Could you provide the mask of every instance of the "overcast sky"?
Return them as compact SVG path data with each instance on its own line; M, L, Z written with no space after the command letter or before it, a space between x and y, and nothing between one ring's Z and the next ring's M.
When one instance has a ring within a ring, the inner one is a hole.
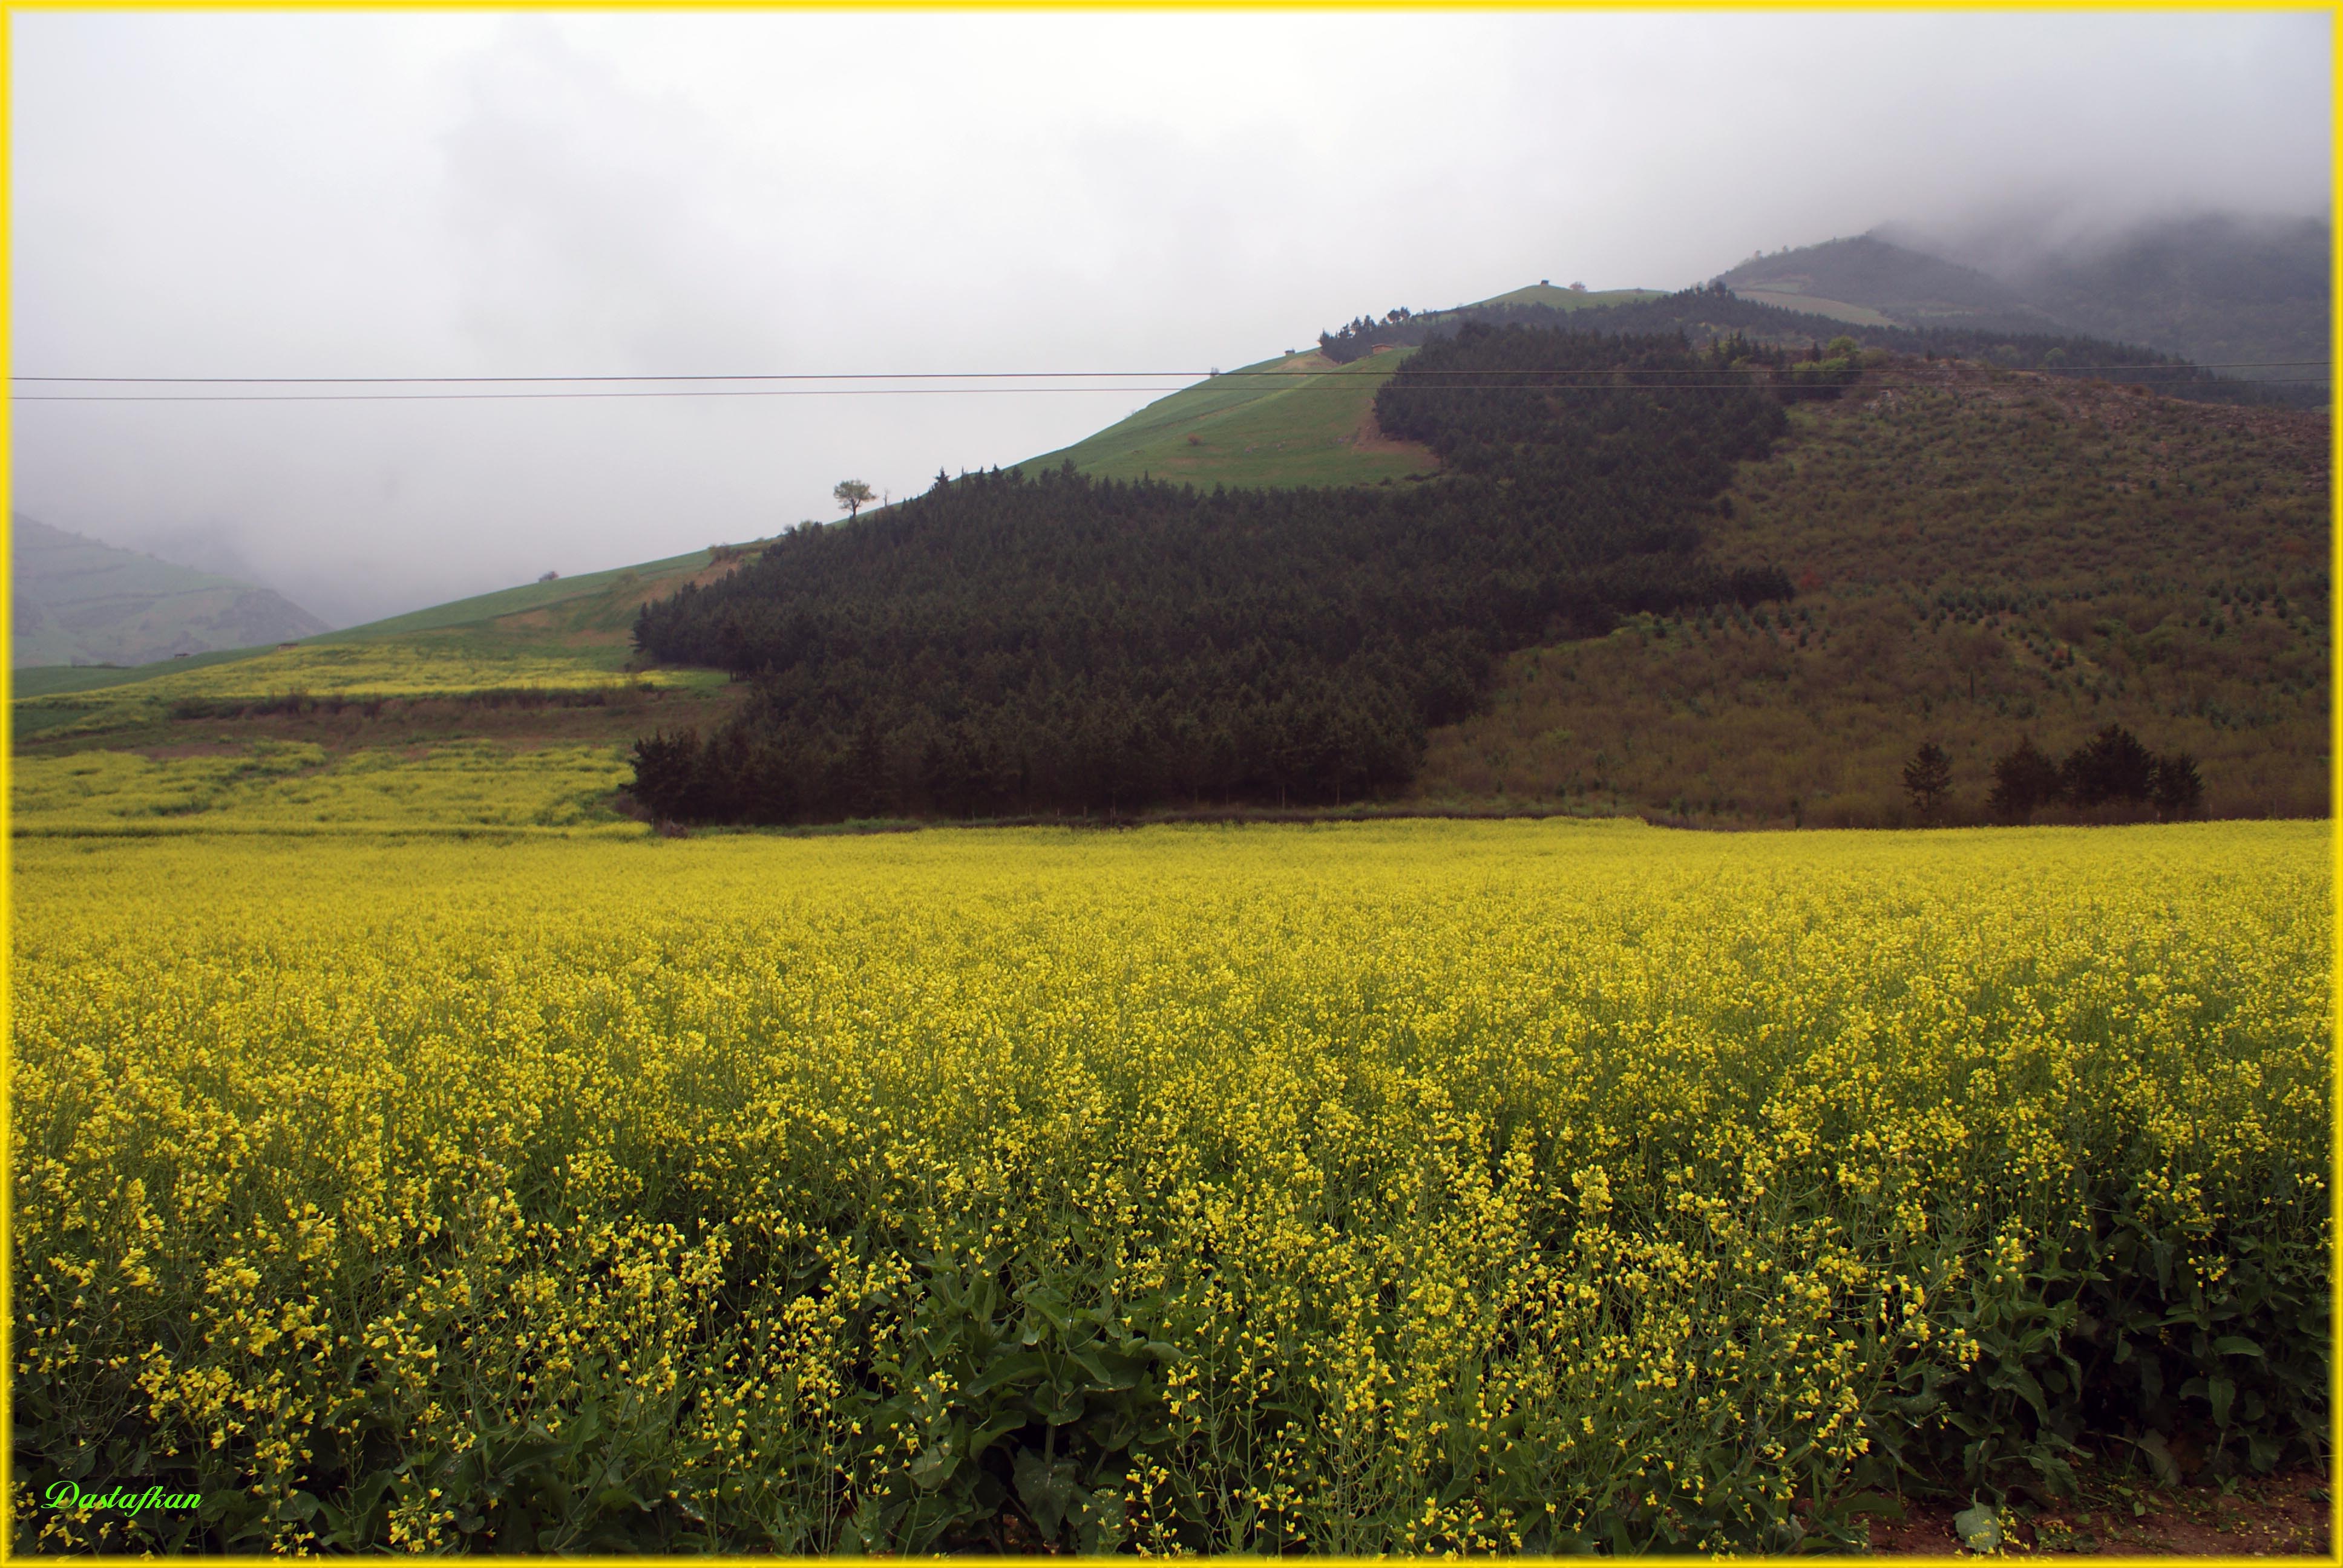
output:
M2323 216L2329 188L2330 19L2323 14L16 14L11 19L13 360L17 376L390 376L1184 369L1262 359L1361 311L1454 305L1538 280L1674 288L1707 279L1750 255L1898 223L1941 227L2023 209L2078 227L2202 208ZM1117 391L934 397L13 406L14 505L47 523L266 582L340 625L534 578L625 565L833 514L829 489L847 476L902 494L944 468L1011 464L1108 425L1152 396Z

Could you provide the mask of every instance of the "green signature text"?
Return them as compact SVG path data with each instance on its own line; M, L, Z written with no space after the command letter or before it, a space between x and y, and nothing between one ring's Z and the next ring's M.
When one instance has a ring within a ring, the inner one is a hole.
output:
M186 1510L200 1507L202 1499L199 1493L167 1492L159 1484L149 1486L142 1492L127 1491L118 1484L105 1492L84 1492L72 1481L58 1481L46 1489L46 1500L53 1508L77 1510L117 1510L134 1515L148 1510Z

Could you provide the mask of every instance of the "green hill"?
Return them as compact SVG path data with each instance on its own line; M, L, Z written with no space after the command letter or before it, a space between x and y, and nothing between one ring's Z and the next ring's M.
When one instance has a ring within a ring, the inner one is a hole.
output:
M270 589L168 563L14 514L11 518L12 666L132 665L297 638L326 630L326 624Z

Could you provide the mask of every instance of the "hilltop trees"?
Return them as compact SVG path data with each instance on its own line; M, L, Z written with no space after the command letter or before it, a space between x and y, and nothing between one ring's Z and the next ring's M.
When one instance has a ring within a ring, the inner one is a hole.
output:
M1582 309L1567 315L1573 329L1618 335L1681 334L1696 345L1733 336L1768 347L1768 362L1785 367L1775 385L1790 400L1835 397L1860 374L1860 350L1877 349L1911 357L1954 357L2147 386L2175 397L2234 404L2318 407L2328 401L2324 384L2296 386L2234 380L2161 351L2088 337L1984 330L1976 327L1850 327L1814 315L1741 298L1721 282L1654 299ZM1321 352L1337 364L1351 362L1382 347L1425 344L1471 325L1542 327L1560 314L1551 306L1517 302L1462 307L1447 311L1363 316L1319 339ZM1794 362L1779 352L1785 346L1797 350Z
M850 521L859 513L859 507L874 499L873 492L868 484L859 479L846 479L834 486L833 496L838 506L848 512Z

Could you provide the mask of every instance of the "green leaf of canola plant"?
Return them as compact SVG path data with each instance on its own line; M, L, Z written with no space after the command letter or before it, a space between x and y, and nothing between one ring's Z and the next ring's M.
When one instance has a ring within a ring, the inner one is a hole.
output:
M1030 1449L1019 1452L1013 1468L1019 1495L1045 1540L1055 1540L1074 1498L1075 1465L1068 1459L1049 1460Z
M1977 1503L1956 1514L1953 1522L1956 1532L1967 1550L1979 1554L1987 1554L1998 1552L2004 1543L1999 1523L1992 1508Z
M2159 1482L2167 1485L2177 1485L2181 1480L2179 1467L2163 1433L2151 1431L2135 1443L2147 1455Z
M910 1478L922 1490L932 1491L943 1485L960 1467L960 1456L951 1452L947 1443L931 1444L909 1465Z

